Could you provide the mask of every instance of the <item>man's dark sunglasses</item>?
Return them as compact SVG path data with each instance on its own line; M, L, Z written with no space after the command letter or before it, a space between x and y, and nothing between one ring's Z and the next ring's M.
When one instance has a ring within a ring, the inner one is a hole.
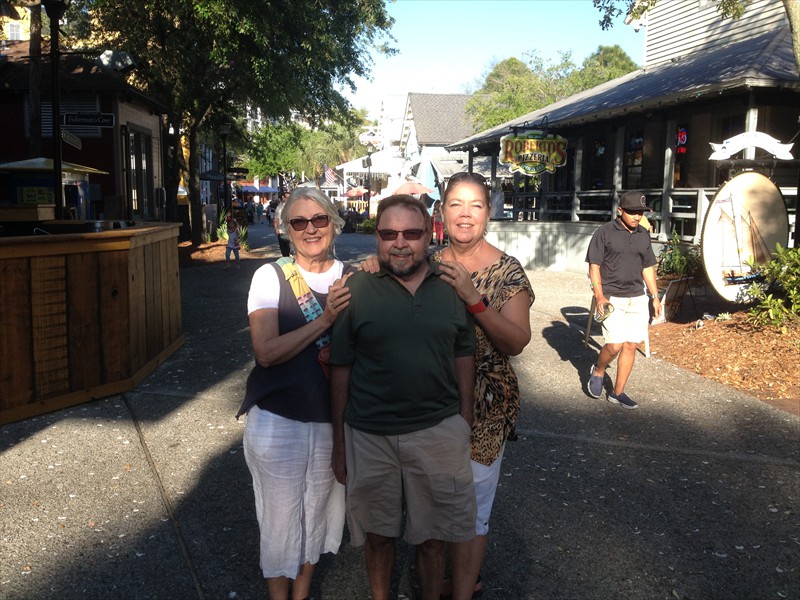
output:
M330 221L330 217L327 215L318 215L309 219L300 217L291 219L289 222L292 228L296 231L303 231L307 229L309 222L317 229L327 227Z
M410 229L404 230L380 229L377 232L380 238L384 241L392 241L396 240L399 234L402 234L404 239L410 241L415 241L421 239L426 230L422 229Z

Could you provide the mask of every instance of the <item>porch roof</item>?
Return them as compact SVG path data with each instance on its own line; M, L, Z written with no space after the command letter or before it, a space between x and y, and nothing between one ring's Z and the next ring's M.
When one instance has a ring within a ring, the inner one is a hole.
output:
M771 88L787 88L800 92L800 80L793 55L790 29L786 26L776 32L769 32L713 50L692 54L673 61L638 70L459 141L446 147L449 150L469 150L475 147L485 151L492 151L502 136L513 132L514 128L536 128L545 117L548 128L575 126L696 100L730 91L754 87Z

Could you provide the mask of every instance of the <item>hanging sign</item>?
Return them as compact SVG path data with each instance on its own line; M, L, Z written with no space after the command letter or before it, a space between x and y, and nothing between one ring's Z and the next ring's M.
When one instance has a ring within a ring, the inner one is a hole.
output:
M61 133L62 139L63 141L79 150L83 149L82 148L82 140L70 132L62 128Z
M557 167L561 167L566 164L567 152L567 140L560 136L550 134L546 135L541 131L531 131L523 135L517 134L510 134L502 137L500 141L500 162L509 166L511 172L518 171L526 175L531 176L546 172L553 173Z
M752 131L743 133L726 140L724 140L722 144L710 143L713 151L708 160L725 160L744 149L752 147L758 147L763 149L778 159L785 160L792 160L794 156L790 153L793 143L785 144L763 132Z
M62 124L66 126L88 126L106 128L111 128L115 126L115 115L112 113L66 113L62 115Z

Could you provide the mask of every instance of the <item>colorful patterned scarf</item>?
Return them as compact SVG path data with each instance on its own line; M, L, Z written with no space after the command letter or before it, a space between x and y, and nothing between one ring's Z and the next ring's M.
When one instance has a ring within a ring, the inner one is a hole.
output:
M320 317L324 311L312 292L292 258L288 257L283 257L276 262L282 268L286 280L290 285L297 299L300 308L307 321L310 322ZM331 339L330 333L326 332L315 341L317 348L321 349L330 344Z

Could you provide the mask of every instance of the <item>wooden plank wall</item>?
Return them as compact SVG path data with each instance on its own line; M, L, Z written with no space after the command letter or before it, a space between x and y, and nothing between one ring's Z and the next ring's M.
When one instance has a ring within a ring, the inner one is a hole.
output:
M128 251L114 251L101 253L98 258L99 263L98 278L98 311L101 330L101 346L102 360L101 375L102 381L118 381L126 379L130 374L130 300L128 292Z
M0 397L2 401L1 408L9 408L25 405L33 400L33 342L31 334L32 312L32 305L28 300L31 296L29 258L13 258L0 262L0 309L3 315L3 328L0 337Z
M32 318L31 326L34 352L34 394L37 399L47 399L69 391L69 340L67 320L67 292L65 276L65 257L39 257L31 259L31 290Z
M66 282L69 293L69 303L67 307L68 323L69 389L73 390L90 388L102 383L102 368L101 323L97 309L100 304L98 284L99 262L98 252L67 255L66 260Z
M118 245L83 245L88 250L42 256L38 250L28 257L19 257L8 251L0 261L0 397L0 423L18 419L127 390L148 374L183 342L178 258L176 242L177 228L155 229L132 239L128 249L116 249Z
M717 11L718 3L699 0L661 0L647 13L645 31L645 66L650 66L681 57L687 57L702 49L720 48L737 41L771 31L775 31L787 23L785 9L781 0L754 0L747 6L744 16L740 19L721 19Z

